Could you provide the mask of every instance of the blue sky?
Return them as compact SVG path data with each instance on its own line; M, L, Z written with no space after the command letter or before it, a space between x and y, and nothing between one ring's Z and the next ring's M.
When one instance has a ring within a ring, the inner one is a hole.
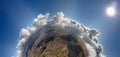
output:
M120 16L120 1L118 0L0 0L0 46L0 57L7 57L16 56L16 54L17 48L16 50L17 41L19 38L19 33L21 29L25 27L30 26L32 25L33 21L37 16L39 13L44 14L49 12L50 13L50 17L56 14L57 12L62 11L65 15L65 17L71 18L76 20L85 25L91 28L95 28L99 30L101 33L100 37L99 35L100 44L101 42L104 48L104 54L108 57L119 57L120 51ZM106 15L105 11L106 7L110 5L112 2L116 2L118 6L117 6L116 10L117 14L115 16L111 17L107 15Z

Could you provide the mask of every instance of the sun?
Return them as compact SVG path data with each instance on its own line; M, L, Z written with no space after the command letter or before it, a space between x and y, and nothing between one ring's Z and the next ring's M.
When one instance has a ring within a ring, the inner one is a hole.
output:
M111 6L112 7L108 7L106 10L107 15L112 16L114 16L116 12L116 9L115 8Z

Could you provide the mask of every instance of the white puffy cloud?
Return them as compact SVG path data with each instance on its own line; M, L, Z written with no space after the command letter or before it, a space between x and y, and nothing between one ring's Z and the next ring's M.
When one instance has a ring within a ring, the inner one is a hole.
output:
M63 21L64 17L64 14L62 12L58 12L57 15L56 14L53 18L56 23L58 23L62 21Z
M20 33L21 38L27 37L31 34L30 33L28 29L25 29L23 28Z
M49 13L44 14L46 15L39 14L37 18L33 20L35 21L34 22L33 26L37 27L37 28L41 26L46 24L46 20L48 19L49 15Z

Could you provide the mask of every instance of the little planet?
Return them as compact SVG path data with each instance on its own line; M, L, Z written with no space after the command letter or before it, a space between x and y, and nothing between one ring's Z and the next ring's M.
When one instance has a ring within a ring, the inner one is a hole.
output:
M99 33L100 32L95 29L91 29L91 28L85 26L79 22L69 18L65 17L64 16L63 12L59 12L50 19L49 17L49 13L44 14L46 15L39 14L37 18L35 18L32 26L30 27L25 28L21 29L20 33L20 37L17 46L17 57L105 57L105 55L103 53L103 48L101 44L99 43L98 39Z

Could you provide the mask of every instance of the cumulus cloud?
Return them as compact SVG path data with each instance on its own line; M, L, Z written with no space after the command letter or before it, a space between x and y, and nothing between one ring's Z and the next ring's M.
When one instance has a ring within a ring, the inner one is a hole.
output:
M35 28L39 28L39 27L46 24L46 20L48 19L49 15L49 13L44 14L46 15L39 14L37 18L33 20L35 21L34 22L33 26L37 27Z
M25 50L26 46L24 45L28 45L25 43L27 42L30 37L31 39L31 35L32 35L38 30L47 24L52 23L52 25L60 24L60 25L64 27L65 26L73 25L75 27L85 32L88 37L88 39L86 40L84 41L86 41L86 45L89 53L89 57L105 57L102 53L102 49L103 49L101 45L99 43L97 37L99 34L99 32L95 29L91 29L83 25L76 21L66 17L65 18L63 12L59 12L55 15L54 15L51 21L49 20L47 20L49 16L49 13L44 14L46 15L39 14L37 17L37 18L34 19L34 22L32 26L27 28L23 28L20 32L20 37L19 41L17 45L18 50L17 53L17 57L25 57L23 53ZM83 38L85 37L81 36L79 37ZM88 40L90 41L87 42L87 40Z

